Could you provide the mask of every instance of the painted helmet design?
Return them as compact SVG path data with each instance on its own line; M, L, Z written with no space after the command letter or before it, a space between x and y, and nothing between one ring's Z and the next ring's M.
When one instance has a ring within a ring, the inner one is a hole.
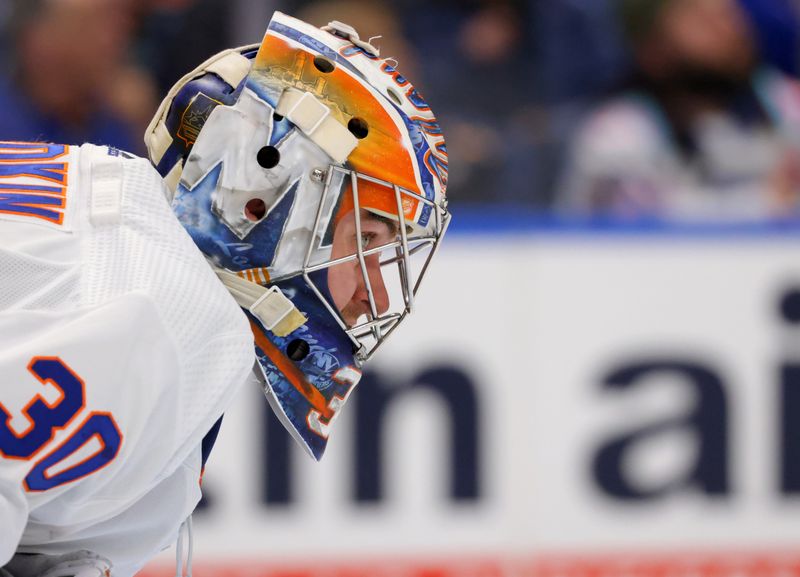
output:
M450 221L445 195L448 168L445 142L435 116L415 88L350 27L336 21L321 29L276 12L261 44L221 52L179 81L163 102L145 135L150 159L174 193L172 205L176 215L249 318L254 333L256 353L267 397L289 431L317 460L323 455L332 422L360 377L362 365L412 311L420 283Z

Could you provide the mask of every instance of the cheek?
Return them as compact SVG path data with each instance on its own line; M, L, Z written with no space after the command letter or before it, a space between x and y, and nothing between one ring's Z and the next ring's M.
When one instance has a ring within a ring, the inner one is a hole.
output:
M354 265L351 261L331 267L328 271L328 281L329 289L335 305L341 312L351 300L356 290L356 278Z

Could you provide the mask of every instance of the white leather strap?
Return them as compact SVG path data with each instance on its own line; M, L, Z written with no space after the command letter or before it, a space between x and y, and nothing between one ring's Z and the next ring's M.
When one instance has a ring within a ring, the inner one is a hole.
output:
M278 287L273 286L261 295L249 308L250 312L260 319L267 330L272 330L282 322L295 308L291 301L285 297Z
M330 115L330 109L316 98L310 92L305 92L292 104L290 109L286 111L284 115L307 135L312 135Z
M304 92L293 88L289 88L283 91L275 112L285 117L328 154L338 164L344 163L359 141L344 125L331 116L330 109L310 92Z
M222 57L211 62L205 70L216 74L234 89L248 73L250 69L250 60L241 54L238 49L233 51L228 52Z
M241 307L246 309L257 318L266 329L281 337L289 334L306 323L307 319L281 291L277 286L267 288L244 279L231 272L221 269L214 269L217 275Z
M184 162L183 159L179 159L173 166L164 178L164 181L169 191L168 201L171 203L176 192L183 169Z
M245 50L257 48L258 44L254 44L224 51L212 56L195 69L182 77L170 90L161 103L157 111L146 130L144 139L152 162L158 164L171 144L173 140L165 124L173 99L182 88L189 82L207 72L212 72L218 75L234 89L247 74L250 66L250 61L240 53Z
M95 226L113 225L120 221L121 215L123 173L122 162L117 158L110 158L94 160L91 169L91 181L90 222Z

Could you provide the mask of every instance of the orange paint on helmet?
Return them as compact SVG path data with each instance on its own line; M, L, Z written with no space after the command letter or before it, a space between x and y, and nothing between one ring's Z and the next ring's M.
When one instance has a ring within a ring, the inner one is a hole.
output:
M392 117L391 106L382 95L358 79L343 65L337 65L331 72L323 72L315 65L314 55L273 34L267 34L256 57L253 69L261 69L267 77L282 79L286 85L312 94L329 107L334 118L347 127L353 118L365 121L369 132L358 144L348 158L347 165L356 171L397 185L417 194L422 194L415 169L411 160L413 156L409 135L401 133L396 120ZM397 216L397 201L392 189L360 179L358 187L360 206L386 216ZM405 194L402 199L405 219L412 220L417 212L419 201ZM348 183L337 218L354 208L352 189Z

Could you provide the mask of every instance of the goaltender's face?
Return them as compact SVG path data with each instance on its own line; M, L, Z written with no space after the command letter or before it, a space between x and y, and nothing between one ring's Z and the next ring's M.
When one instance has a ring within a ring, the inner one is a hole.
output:
M355 211L351 211L339 220L336 226L333 237L331 259L335 260L346 256L357 254L357 243L361 243L364 251L395 241L397 234L397 226L393 221L379 217L361 208L360 212L361 234L359 239L356 228ZM353 327L361 317L371 313L368 291L358 258L331 267L328 271L328 282L331 295L347 326ZM389 309L389 299L380 268L380 252L365 257L366 267L378 314L384 314Z

